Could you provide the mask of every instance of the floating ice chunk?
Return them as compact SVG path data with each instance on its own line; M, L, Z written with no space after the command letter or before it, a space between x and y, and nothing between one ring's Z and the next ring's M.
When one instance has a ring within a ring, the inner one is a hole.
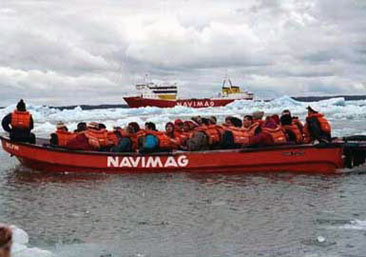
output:
M366 221L360 220L354 219L356 220L351 220L349 224L346 224L340 227L341 229L358 230L366 230Z
M318 242L321 243L325 242L327 240L322 236L318 236L317 239Z
M23 244L28 244L29 240L29 237L27 233L23 230L14 225L11 225L10 227L12 231L13 235L13 241L14 243Z
M14 225L11 225L10 228L12 229L13 235L13 243L11 251L13 257L50 257L55 256L49 251L37 248L28 248L27 244L29 243L29 237L27 233L23 230Z

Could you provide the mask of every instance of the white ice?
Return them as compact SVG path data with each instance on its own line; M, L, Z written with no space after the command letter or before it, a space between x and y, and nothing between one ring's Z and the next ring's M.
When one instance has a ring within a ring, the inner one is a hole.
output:
M365 220L361 220L355 219L356 220L351 220L349 224L342 225L340 228L342 229L353 230L366 230L366 222Z
M83 121L87 122L92 121L104 122L109 130L116 126L124 126L130 122L135 121L142 125L147 121L151 121L157 124L158 129L163 129L166 122L176 119L176 118L187 119L195 115L207 116L214 115L218 117L221 122L225 116L231 115L241 117L246 114L250 114L255 111L262 110L267 114L280 114L283 109L290 109L293 114L304 120L307 112L306 108L309 104L313 108L325 114L330 121L335 120L350 120L354 121L366 119L366 100L352 101L347 101L343 98L336 98L315 102L300 102L295 100L288 96L284 96L270 101L236 101L224 107L197 109L179 106L172 108L166 108L148 107L133 109L125 108L119 108L88 110L83 110L79 107L69 110L60 110L46 106L34 105L30 102L27 102L28 109L33 116L35 123L34 133L38 136L47 136L55 130L55 126L58 121L64 122L71 130L75 129L78 122ZM4 116L15 108L15 104L0 110L0 117ZM342 131L342 133L347 132L351 133L354 131Z
M23 230L14 225L11 225L10 228L12 229L13 235L13 243L11 251L13 257L50 257L55 256L49 251L34 247L29 247L28 245L29 241L29 237L27 233Z

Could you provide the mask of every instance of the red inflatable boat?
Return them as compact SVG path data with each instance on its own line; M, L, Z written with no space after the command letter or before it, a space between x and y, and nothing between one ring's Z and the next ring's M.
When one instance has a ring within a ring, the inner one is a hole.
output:
M56 172L90 172L103 173L160 172L236 172L279 172L283 171L313 173L334 173L337 169L354 166L356 159L357 165L365 162L365 148L344 143L321 145L287 145L271 147L237 149L227 150L215 150L195 152L182 151L154 153L150 154L122 153L78 151L52 147L48 146L46 139L38 139L36 144L12 142L6 137L0 136L4 150L19 159L22 164L32 169Z

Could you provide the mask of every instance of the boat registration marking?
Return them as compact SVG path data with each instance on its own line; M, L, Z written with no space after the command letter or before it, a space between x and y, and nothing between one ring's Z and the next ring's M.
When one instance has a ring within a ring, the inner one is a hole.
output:
M136 156L138 157L130 156L121 157L115 156L107 156L107 167L120 167L139 168L137 167L144 168L150 168L181 167L185 167L189 164L189 160L186 155L182 155L177 157L169 156L164 160L159 156L148 156L150 157L142 156Z
M287 152L283 152L282 154L286 156L301 156L305 155L305 152L303 151L291 151Z
M16 145L6 142L5 145L8 149L19 151L19 147L20 146Z

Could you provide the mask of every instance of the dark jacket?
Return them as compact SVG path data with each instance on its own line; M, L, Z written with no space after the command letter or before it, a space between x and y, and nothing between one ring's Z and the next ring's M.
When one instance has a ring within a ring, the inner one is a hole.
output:
M5 116L2 120L2 125L3 129L7 132L9 132L9 136L12 141L25 142L35 143L35 135L30 131L33 129L34 125L33 119L31 115L30 120L30 124L29 128L26 129L22 128L12 128L11 125L11 118L12 114L10 112L9 114Z

